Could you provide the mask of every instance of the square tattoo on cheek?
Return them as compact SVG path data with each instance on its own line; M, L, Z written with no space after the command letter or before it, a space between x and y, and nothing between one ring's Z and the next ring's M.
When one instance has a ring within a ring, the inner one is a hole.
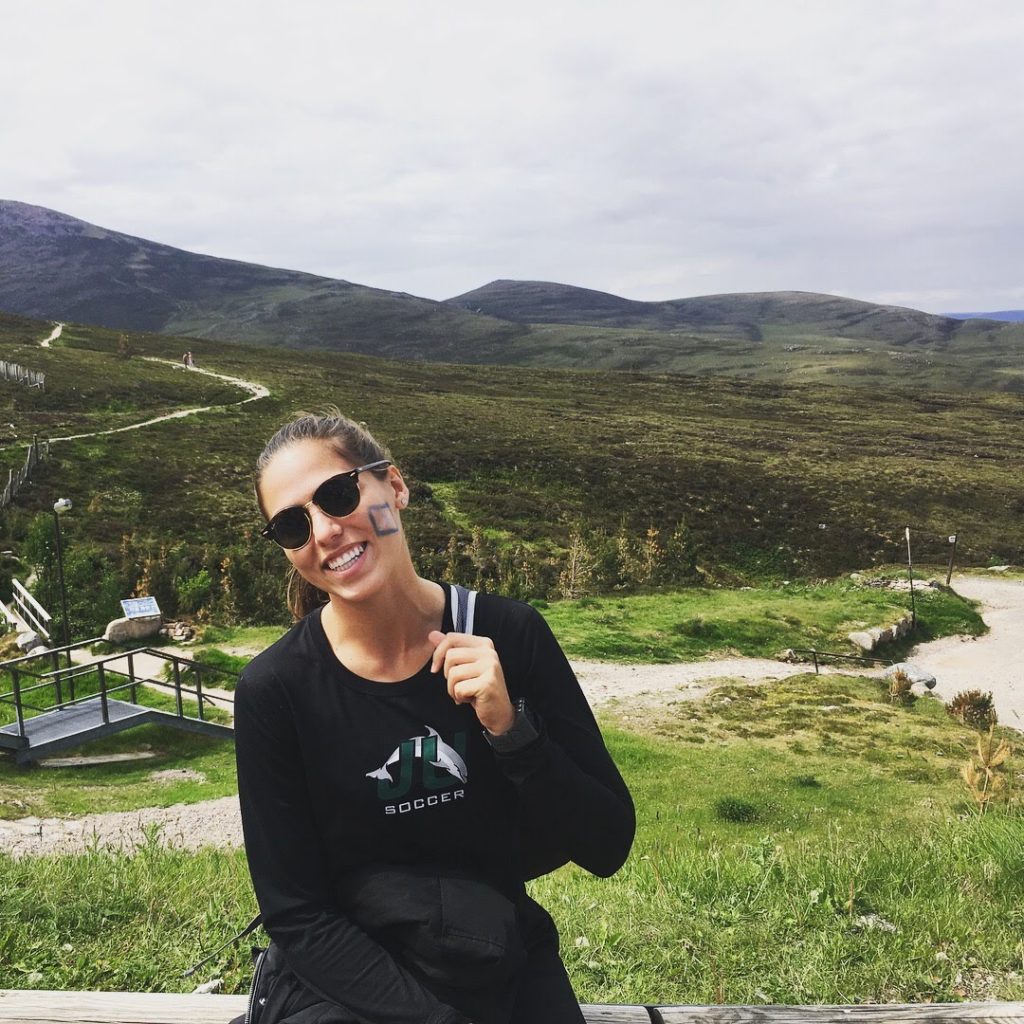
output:
M399 529L393 510L388 503L369 506L368 511L371 523L375 532L379 537L397 533Z

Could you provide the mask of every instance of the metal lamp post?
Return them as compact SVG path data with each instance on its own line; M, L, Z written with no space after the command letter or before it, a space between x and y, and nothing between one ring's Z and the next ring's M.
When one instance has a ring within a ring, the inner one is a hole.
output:
M70 645L68 610L61 541L60 516L72 508L71 499L61 498L56 501L53 506L59 583L61 595L63 638L65 648ZM70 654L68 650L67 655L70 665Z

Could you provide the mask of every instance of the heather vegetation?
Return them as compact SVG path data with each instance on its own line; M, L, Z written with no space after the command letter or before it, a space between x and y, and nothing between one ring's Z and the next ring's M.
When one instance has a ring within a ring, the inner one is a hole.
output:
M69 326L53 351L32 346L25 320L0 322L7 357L54 374L45 394L2 384L9 435L4 459L20 461L26 436L109 428L165 411L212 404L215 410L135 431L53 444L49 458L0 523L1 543L40 568L39 593L54 604L51 502L58 496L72 497L76 510L64 519L74 632L94 635L117 610L117 599L133 592L154 594L166 613L221 623L283 623L282 557L255 534L260 522L251 497L252 463L264 439L293 412L334 402L387 439L413 487L405 520L417 563L428 576L456 575L473 585L545 600L636 593L693 585L741 584L824 576L900 558L904 525L911 525L919 558L943 559L949 532L959 532L962 564L1024 561L1024 524L1018 481L1024 470L1024 398L1011 395L972 395L970 402L943 392L864 391L708 378L481 368L387 362L360 356L235 346ZM187 346L206 367L267 385L271 396L242 406L239 388L144 358L178 359ZM50 332L40 323L35 340Z

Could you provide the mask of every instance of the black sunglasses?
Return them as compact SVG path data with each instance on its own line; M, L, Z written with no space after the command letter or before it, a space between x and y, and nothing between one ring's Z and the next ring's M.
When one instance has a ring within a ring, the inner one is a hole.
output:
M272 540L284 549L294 550L306 546L312 535L312 520L308 508L314 504L325 514L334 518L345 517L355 511L360 501L359 474L366 471L379 472L391 465L390 460L380 460L328 478L318 486L309 502L284 508L275 514L260 532L262 536Z

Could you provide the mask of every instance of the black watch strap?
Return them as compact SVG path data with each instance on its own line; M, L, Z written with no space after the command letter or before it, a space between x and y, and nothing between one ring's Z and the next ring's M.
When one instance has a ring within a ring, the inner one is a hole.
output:
M512 726L504 733L495 736L484 729L485 739L497 753L509 753L521 749L536 740L540 734L537 721L533 713L528 707L524 698L519 698L514 704L516 714Z

